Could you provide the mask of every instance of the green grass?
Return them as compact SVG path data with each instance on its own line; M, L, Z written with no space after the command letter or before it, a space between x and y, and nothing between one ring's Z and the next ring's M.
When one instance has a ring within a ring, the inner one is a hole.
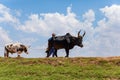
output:
M120 80L120 59L119 57L115 58L85 58L79 57L81 58L0 58L0 80Z

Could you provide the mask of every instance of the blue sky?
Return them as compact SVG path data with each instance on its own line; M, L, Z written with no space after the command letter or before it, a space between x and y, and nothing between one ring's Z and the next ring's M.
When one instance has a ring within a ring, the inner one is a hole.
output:
M86 35L84 38L83 45L84 43L84 48L80 48L76 46L73 50L70 50L70 57L91 56L119 56L120 54L119 55L120 49L119 51L120 45L119 41L120 39L119 33L120 31L120 22L119 18L120 10L120 1L118 0L99 0L101 1L95 0L66 0L59 0L61 1L55 0L35 0L37 1L29 0L3 0L1 1L0 2L0 40L1 44L0 49L0 56L3 56L4 50L4 45L8 43L20 42L27 45L31 45L31 47L29 50L29 55L22 54L23 57L45 57L46 54L44 53L45 49L47 46L47 41L53 32L57 34L58 35L63 35L67 32L69 32L73 35L76 36L78 31L81 29L86 31ZM59 50L58 55L61 56L65 56L65 51L63 50ZM13 55L9 55L12 56L16 56L15 54Z

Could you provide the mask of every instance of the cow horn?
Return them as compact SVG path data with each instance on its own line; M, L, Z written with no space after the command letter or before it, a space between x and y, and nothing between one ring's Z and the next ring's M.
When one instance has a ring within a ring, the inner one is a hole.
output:
M84 30L84 33L82 37L84 37L86 33Z
M81 29L78 33L78 38L80 35Z

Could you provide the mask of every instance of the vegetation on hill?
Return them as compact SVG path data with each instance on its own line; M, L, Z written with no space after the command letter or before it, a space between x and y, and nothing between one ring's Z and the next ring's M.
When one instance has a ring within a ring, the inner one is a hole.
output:
M120 80L120 57L116 57L102 58L94 58L90 57L84 58L85 57L73 58L2 58L1 56L0 61L0 80Z

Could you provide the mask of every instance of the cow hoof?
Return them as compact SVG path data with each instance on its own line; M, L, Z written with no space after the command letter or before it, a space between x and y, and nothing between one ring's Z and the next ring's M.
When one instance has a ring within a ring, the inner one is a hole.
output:
M17 56L20 57L20 55Z
M45 56L48 58L50 56Z

